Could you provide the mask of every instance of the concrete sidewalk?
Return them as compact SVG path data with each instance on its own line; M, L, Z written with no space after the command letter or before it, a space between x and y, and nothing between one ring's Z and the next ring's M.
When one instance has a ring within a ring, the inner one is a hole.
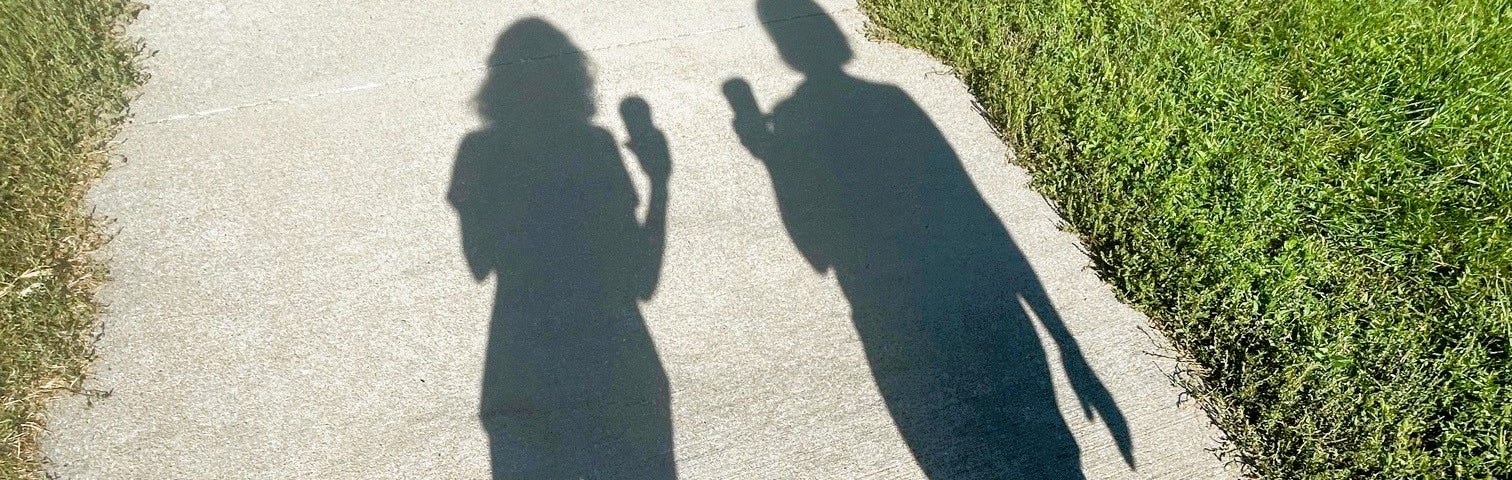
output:
M489 462L538 450L516 430L519 406L546 401L577 405L539 426L558 435L560 473L618 478L745 478L1045 478L1045 468L1081 470L1052 478L1226 478L1234 476L1213 454L1219 434L1164 376L1174 368L1142 315L1117 301L1039 195L946 68L921 53L865 39L864 18L852 1L733 1L248 1L158 0L132 27L157 53L119 150L125 156L90 195L118 233L106 251L112 271L96 370L87 385L110 395L58 401L44 439L49 472L63 479L295 478L508 478ZM789 185L778 149L800 160L857 144L855 135L822 129L825 124L903 125L912 108L929 127L870 133L864 144L942 145L929 153L961 164L960 198L979 198L991 221L970 223L998 242L988 262L1015 279L970 278L932 286L876 279L930 269L930 256L908 251L888 258L881 250L953 236L877 241L904 229L875 223L885 205L908 205L908 196L864 195L855 201L793 203L805 195L848 195ZM923 344L931 309L997 284L1016 293L1007 327L1027 331L1028 344L982 344L1008 354L972 357L972 341L1019 338L996 330ZM877 93L825 95L790 64L829 59L845 47L823 44L835 22L853 54L839 78ZM615 331L526 333L516 314L601 312ZM536 111L517 129L512 113L570 102L589 88L597 128ZM520 248L561 253L521 260L501 246L520 221L543 232ZM537 165L490 172L474 156L515 149ZM736 111L772 112L770 125L736 133ZM549 162L568 154L612 161L568 172ZM845 107L819 109L817 126L802 127L805 98ZM1002 381L959 377L986 366L1010 369ZM731 78L749 82L755 105L742 104ZM524 24L539 32L514 39L504 31ZM882 232L846 244L845 232ZM521 129L540 139L521 148Z

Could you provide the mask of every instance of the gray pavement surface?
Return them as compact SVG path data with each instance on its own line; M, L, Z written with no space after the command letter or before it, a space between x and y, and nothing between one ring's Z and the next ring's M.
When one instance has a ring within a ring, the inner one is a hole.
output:
M865 39L865 18L851 1L720 1L491 1L158 0L131 27L156 53L119 150L125 156L90 194L117 234L104 253L112 269L97 365L87 387L110 392L105 398L72 397L57 402L43 443L50 474L62 479L387 478L1226 478L1235 476L1214 454L1220 434L1165 376L1176 367L1144 316L1118 301L1068 234L947 69L921 53Z

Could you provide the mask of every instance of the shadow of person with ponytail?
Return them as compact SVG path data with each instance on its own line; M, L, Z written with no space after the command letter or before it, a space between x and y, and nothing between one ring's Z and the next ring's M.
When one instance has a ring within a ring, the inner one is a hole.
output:
M1133 468L1132 438L1121 410L1087 363L1020 249L975 187L956 154L930 118L902 89L849 76L843 68L853 54L834 20L823 14L765 24L786 63L805 76L798 88L769 113L760 112L749 84L736 78L723 88L734 113L733 127L746 148L766 166L788 234L815 272L833 272L846 296L875 381L896 426L921 468L932 479L995 478L1083 479L1079 449L1057 407L1048 360L1033 326L1036 321L1050 334L1085 416L1102 418L1127 464ZM758 9L764 14L811 0L759 0Z

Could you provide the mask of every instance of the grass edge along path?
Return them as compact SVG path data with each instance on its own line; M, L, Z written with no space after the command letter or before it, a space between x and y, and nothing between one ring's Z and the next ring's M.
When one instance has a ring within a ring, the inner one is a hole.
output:
M63 392L79 389L91 357L98 307L92 297L106 270L90 254L105 241L84 203L85 188L106 168L108 143L125 117L129 92L145 79L136 63L142 50L138 42L125 38L122 29L140 7L127 0L0 0L0 479L43 478L38 440L44 427L46 402Z
M1265 478L1512 478L1512 139L1512 3L1507 0L860 0L878 35L936 56L957 70L1047 196L1091 249L1101 274L1199 366L1188 383L1252 475Z

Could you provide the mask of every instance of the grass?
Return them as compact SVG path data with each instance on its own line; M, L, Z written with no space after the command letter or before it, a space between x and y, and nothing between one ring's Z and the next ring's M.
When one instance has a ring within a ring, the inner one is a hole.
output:
M931 53L956 68L1052 201L1089 245L1105 277L1197 363L1191 387L1229 439L1235 457L1261 478L1512 478L1512 154L1512 0L862 0L882 36Z
M104 149L125 111L128 90L143 80L134 63L140 48L119 35L119 28L135 9L129 2L114 0L0 0L0 479L42 478L37 439L43 427L43 404L57 393L77 388L91 355L92 331L98 308L90 298L105 271L90 261L89 253L102 242L81 200L86 184L101 172L106 162Z

